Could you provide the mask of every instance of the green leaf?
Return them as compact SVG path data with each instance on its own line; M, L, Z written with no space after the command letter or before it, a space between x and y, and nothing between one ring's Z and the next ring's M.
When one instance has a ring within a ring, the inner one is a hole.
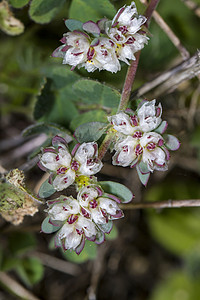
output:
M112 194L116 196L120 199L122 203L126 203L130 202L133 198L133 194L132 193L127 187L122 184L116 182L108 181L101 181L97 183L103 188L103 190L107 193Z
M65 24L67 28L71 31L78 30L83 30L82 26L83 24L81 21L73 19L67 19L66 21L65 19Z
M43 182L44 183L40 186L39 193L39 197L44 198L46 198L50 196L56 192L56 191L52 185L50 184L49 184L48 180L50 179L47 179L47 180Z
M68 127L70 122L76 117L80 116L79 115L78 111L74 103L73 104L73 99L70 98L70 93L70 88L67 90L69 91L68 94L66 89L65 88L65 92L61 91L57 95L53 106L50 112L43 117L42 119L48 122L54 122L62 125ZM67 94L67 98L66 95L66 94Z
M9 4L15 8L21 8L29 3L30 0L9 0Z
M103 133L105 133L106 128L107 124L106 123L96 122L92 122L88 123L85 123L81 125L76 129L74 134L79 143L96 141L101 137Z
M59 125L55 123L50 123L40 122L32 125L31 125L24 129L22 133L24 137L37 134L46 133L47 135L52 137L56 135L62 136L64 138L68 140L72 138L70 137L71 133L64 127L60 126Z
M180 210L176 209L170 209L166 210L159 214L153 211L149 214L149 225L152 233L155 238L166 248L172 252L178 255L185 255L194 248L200 239L200 229L199 225L200 221L200 217L198 215L200 211L198 208L195 214L190 211L183 209Z
M62 254L65 259L75 263L83 263L89 260L95 259L95 258L97 254L97 245L93 242L91 242L87 240L86 239L84 248L82 251L78 256L75 252L76 251L68 251L64 252L62 249Z
M34 116L35 120L38 120L46 114L47 114L50 112L55 101L55 97L54 94L51 89L52 81L52 80L47 78L47 79L44 80L44 84L42 86L40 93L37 97L37 101L35 105L34 112Z
M55 226L49 223L49 217L46 217L43 221L41 227L41 231L45 233L50 233L48 234L55 232L59 230L61 226Z
M180 270L173 273L168 274L168 276L161 281L153 291L152 295L149 300L167 300L171 299L175 300L184 299L191 300L195 300L199 299L200 291L199 278L195 280L194 279L189 277L188 274Z
M150 175L150 171L147 173L143 174L140 169L137 163L136 168L137 172L140 180L143 185L146 186L148 182Z
M120 94L117 90L108 86L97 81L86 79L80 79L73 85L73 89L76 95L76 101L81 101L82 103L89 104L98 104L100 107L117 108L120 100L121 95Z
M34 249L37 243L36 244L36 239L34 235L32 233L24 232L15 232L17 231L13 232L9 235L9 249L11 250L12 254L21 254L26 252L29 250Z
M112 229L113 223L110 219L107 223L103 224L98 224L98 226L101 230L102 231L105 233L109 233Z
M176 137L172 135L166 134L165 136L164 134L165 144L165 145L169 150L174 151L178 150L180 146L180 142L179 141Z
M72 120L70 126L71 130L73 130L73 131L79 126L85 123L92 122L95 120L95 121L100 122L106 122L107 120L107 115L104 111L100 110L91 110L91 111L84 113L80 115L79 115Z
M37 23L43 24L45 23L49 23L55 16L59 11L65 2L65 0L47 0L32 0L30 5L29 14L31 19Z
M61 65L62 66L54 66L48 67L45 69L44 70L44 75L47 77L52 79L53 81L53 88L58 89L66 88L68 85L72 90L71 86L75 83L76 80L80 79L80 77L75 71L71 71L69 67ZM66 95L67 97L67 92Z
M109 0L73 0L71 6L70 5L69 17L77 19L83 22L85 22L89 20L93 20L95 22L100 19L104 17L111 19L113 18L116 12L115 8L114 7L110 2Z
M21 258L12 256L4 256L3 258L1 270L5 271L9 271L15 269L20 263Z
M16 271L20 277L27 286L31 286L34 284L38 283L42 278L44 274L44 268L39 259L35 257L29 257L21 259L20 264L18 264Z

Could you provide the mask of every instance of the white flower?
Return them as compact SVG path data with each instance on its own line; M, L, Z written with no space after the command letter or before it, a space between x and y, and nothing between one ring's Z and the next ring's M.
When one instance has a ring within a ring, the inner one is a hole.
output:
M106 70L115 73L121 69L121 67L116 55L116 46L110 38L102 37L96 38L92 40L86 33L74 31L65 34L61 40L64 44L56 49L51 56L58 57L63 57L63 64L67 64L71 65L73 70L76 66L79 68L84 67L88 72L92 72L98 69L101 70Z
M96 70L97 69L102 70L106 70L115 73L121 69L121 67L116 55L115 51L116 49L116 45L108 38L104 37L100 37L96 42L95 44L91 45L88 51L87 56L87 60L78 67L85 67L88 72L92 72Z
M135 60L134 53L142 49L149 39L144 35L144 32L140 31L141 27L146 21L145 17L137 14L137 10L134 2L132 2L130 6L125 6L120 9L115 16L112 21L111 25L107 21L106 34L117 44L116 53L118 58L128 64L129 64L127 59L131 60Z
M80 204L81 208L81 212L85 217L90 218L97 224L105 224L110 220L117 219L123 216L123 214L118 205L117 202L103 195L103 191L96 185L92 185L90 186L84 187L83 189L79 191L77 198Z
M142 149L138 142L138 140L130 136L127 136L125 139L116 143L114 148L116 152L114 156L113 157L113 165L117 165L125 167L130 166L136 161L137 162L138 161L138 157L141 153Z
M119 165L124 167L129 166L133 167L141 161L146 164L149 171L153 172L153 170L158 170L163 171L167 170L169 157L168 151L164 145L164 141L161 135L157 133L153 132L147 132L149 133L144 133L140 139L137 139L130 136L126 137L123 141L116 143L114 148L116 152L113 158L113 165Z
M125 135L129 135L135 138L141 138L144 131L145 132L149 132L155 129L160 125L162 121L161 117L162 113L162 107L160 102L158 106L155 106L156 101L155 99L151 101L145 101L139 109L135 112L129 109L128 113L120 112L118 114L111 116L108 117L109 122L112 124L114 129L118 132Z
M168 169L168 162L169 158L167 149L163 146L164 142L163 137L159 134L154 132L150 132L148 133L144 133L143 137L140 140L140 144L143 149L142 157L142 161L147 164L149 171L153 172L154 170L165 171Z
M113 127L116 131L121 133L125 135L133 135L135 131L139 130L137 117L135 115L130 117L129 115L123 112L119 112L118 114L111 116L108 117L109 122L113 125Z
M89 240L93 240L94 242L97 233L97 229L94 223L90 220L80 215L70 215L67 221L56 234L56 246L60 247L61 246L62 246L64 250L73 249L71 250L76 250L77 254L79 254L82 250L84 246L85 240L86 237Z
M139 124L142 131L145 132L151 131L158 127L160 124L162 120L161 118L162 112L162 107L160 102L158 106L155 106L156 101L155 99L151 101L146 101L141 107L138 111L137 114L139 120Z
M63 59L63 64L68 64L72 66L74 68L87 60L87 55L90 45L90 39L88 35L82 32L69 32L65 34L61 40L64 44L56 49L51 56L56 57L62 57Z
M40 158L39 166L44 169L48 171L52 174L52 183L54 187L57 191L61 191L71 185L75 180L76 175L83 175L88 176L93 175L100 171L102 167L102 162L98 158L98 145L94 142L81 144L77 149L76 147L72 157L63 139L59 137L55 137L54 139L57 139L57 146L44 149L43 153Z
M55 200L51 200L47 202L49 206L48 210L47 211L50 218L51 223L53 223L55 221L60 222L58 221L63 222L71 215L80 213L80 206L77 200L76 201L73 197L69 197L59 196L61 197Z

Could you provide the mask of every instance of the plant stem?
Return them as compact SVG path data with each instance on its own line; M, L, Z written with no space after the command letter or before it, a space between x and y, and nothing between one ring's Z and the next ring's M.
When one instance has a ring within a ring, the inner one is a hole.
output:
M190 207L200 207L200 199L190 199L188 200L170 200L164 201L139 203L125 204L120 204L120 208L125 209L123 210L130 209L139 209L152 208L156 209L171 208Z
M125 109L126 108L129 101L130 96L132 88L133 83L135 78L136 73L139 61L140 54L140 50L139 52L137 52L135 56L136 58L136 60L132 61L128 69L124 85L121 97L120 103L118 108L118 112Z
M99 152L98 157L101 161L107 151L113 139L113 137L112 128L108 130L106 135L99 148Z
M129 101L132 88L136 73L139 61L140 53L142 51L140 51L135 54L136 60L132 61L128 69L124 85L122 92L121 98L118 109L118 112L125 109L127 106ZM146 7L145 15L147 19L145 26L148 28L149 24L152 14L156 7L159 1L160 0L151 0L147 8Z

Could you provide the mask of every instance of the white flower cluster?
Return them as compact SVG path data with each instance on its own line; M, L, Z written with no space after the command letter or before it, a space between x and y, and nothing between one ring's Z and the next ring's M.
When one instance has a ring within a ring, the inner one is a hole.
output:
M112 195L106 194L104 192L100 186L96 184L93 184L82 188L78 193L77 199L73 198L72 196L68 197L62 195L58 199L48 201L48 208L47 210L49 218L48 222L56 228L57 232L55 238L55 247L61 247L65 250L69 249L74 250L78 255L82 251L85 244L85 238L98 244L104 242L105 238L105 233L109 233L112 228L112 220L123 217L123 213L118 206L120 200ZM42 226L42 230L45 231Z
M63 195L56 199L48 201L48 216L44 221L42 227L42 232L50 233L48 225L45 227L46 222L52 226L56 232L55 245L58 247L63 247L64 250L70 249L75 250L78 255L81 252L85 243L85 239L99 243L103 243L105 234L110 232L112 228L112 220L123 217L123 213L118 205L121 200L115 196L104 192L100 185L97 184L96 179L93 175L100 171L102 167L102 163L98 158L98 145L94 142L79 144L73 149L71 155L65 140L59 136L55 136L52 141L53 146L45 149L41 155L39 164L40 168L50 173L49 183L52 184L56 191L61 191L67 188L75 182L77 190L77 200L71 196L67 197Z
M82 176L86 176L87 177L95 174L100 171L103 165L101 161L98 158L98 145L94 142L79 144L75 147L71 155L70 153L65 140L59 136L55 136L52 141L53 147L45 148L42 155L40 157L39 167L45 171L50 172L50 176L49 181L57 191L61 191L67 188Z
M74 30L63 35L61 41L63 45L59 47L53 52L52 56L57 57L63 57L63 64L67 64L71 65L73 70L76 66L79 68L84 67L88 72L92 72L97 69L110 71L115 73L121 69L119 60L129 64L129 60L135 60L134 53L142 49L147 42L146 32L141 29L146 21L145 17L141 15L138 15L136 7L133 1L130 6L123 6L116 14L112 21L105 19L100 20L96 23L89 21L83 24L80 29L80 22L76 23L75 20L67 20L66 25L69 29L73 28ZM77 27L73 24L77 24Z
M146 185L151 171L152 172L155 170L164 171L168 169L168 164L170 157L169 150L176 150L179 148L180 144L176 137L169 135L162 135L165 131L167 127L167 122L161 120L162 108L160 103L157 107L156 105L156 100L150 101L143 101L140 106L135 112L129 109L124 112L119 112L118 114L108 117L108 119L112 125L116 133L116 138L117 140L114 146L115 153L113 157L113 165L116 165L125 167L129 166L132 167L136 166L140 178L143 184Z

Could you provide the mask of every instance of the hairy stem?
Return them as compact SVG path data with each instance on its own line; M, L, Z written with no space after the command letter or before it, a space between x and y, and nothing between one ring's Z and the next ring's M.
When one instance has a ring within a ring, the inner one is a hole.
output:
M118 109L118 112L125 109L127 107L129 100L132 88L136 73L139 61L140 53L142 51L140 51L136 53L136 60L132 61L128 69L125 81L122 92L121 98ZM146 16L147 20L146 24L145 25L148 29L149 24L152 14L156 7L159 1L160 0L151 0L146 10L144 15Z
M124 204L126 205L120 204L120 208L125 209L123 210L130 209L139 209L152 208L156 209L171 208L190 207L200 207L200 199L191 199L187 200L172 200L153 202L138 203Z

